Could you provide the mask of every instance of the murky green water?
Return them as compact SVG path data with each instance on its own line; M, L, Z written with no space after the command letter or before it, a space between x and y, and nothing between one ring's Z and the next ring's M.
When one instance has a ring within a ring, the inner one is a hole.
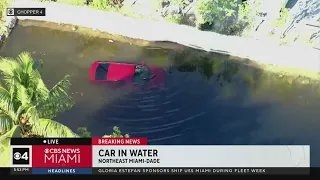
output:
M21 51L30 51L35 59L43 59L44 65L42 73L47 85L51 86L66 74L73 75L72 95L76 101L75 107L70 111L60 115L56 120L60 121L74 129L80 126L87 126L94 136L100 136L110 132L112 127L116 125L120 127L122 131L136 137L148 137L151 144L311 144L313 166L320 166L319 140L320 134L320 90L318 83L303 77L293 77L265 72L242 63L232 61L232 57L203 53L185 48L183 53L168 49L156 49L149 47L141 47L101 38L85 37L73 32L65 32L42 27L30 26L30 22L17 26L8 40L1 50L0 55L5 56L16 57ZM88 69L91 63L97 60L136 62L144 61L148 64L166 67L173 65L178 68L170 72L167 87L163 90L143 90L131 93L123 89L117 90L102 86L92 85L88 80Z

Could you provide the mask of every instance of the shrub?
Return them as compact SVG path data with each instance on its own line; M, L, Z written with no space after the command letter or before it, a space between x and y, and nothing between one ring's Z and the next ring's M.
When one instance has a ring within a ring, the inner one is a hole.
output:
M254 20L257 15L257 11L255 10L260 4L256 2L251 6L246 2L239 4L238 0L231 0L227 1L223 0L199 0L196 6L197 14L202 18L197 22L197 26L200 30L205 25L207 31L208 30L213 30L219 33L230 35L241 35L244 29L248 27L252 27ZM213 26L216 29L212 29Z
M44 2L56 2L56 0L37 0L35 1Z
M80 137L85 138L90 138L91 136L91 134L86 127L79 127L77 130Z
M90 7L100 10L106 10L110 8L110 2L106 0L105 1L101 0L92 0L91 4L90 2L89 5Z
M167 17L164 18L167 20L167 21L175 23L180 24L183 22L184 18L182 15L178 14L173 14L175 15L170 15Z
M230 35L242 35L243 31L246 30L249 32L251 31L255 24L255 19L258 15L258 14L257 10L260 5L260 3L259 2L255 2L251 7L246 1L238 6L238 20L236 23L232 24L230 28L233 32L229 32Z
M237 0L228 0L230 1L222 0L199 0L196 5L196 7L197 11L202 18L200 21L201 24L207 23L214 24L215 21L223 22L228 18L234 15L235 11L237 7Z
M93 1L89 2L89 6L96 9L101 10L109 10L113 8L119 9L120 8L123 6L123 1L125 0L91 0Z
M280 11L280 15L278 19L272 21L271 23L275 28L279 28L284 27L289 17L289 9L284 7L282 7Z
M175 5L177 5L181 8L185 8L190 2L190 0L172 0L171 2Z
M120 138L127 137L125 138L129 137L129 134L122 135L122 133L119 128L120 127L114 126L113 129L114 132L110 135L104 135L103 137L116 138ZM85 138L90 138L91 136L91 134L86 127L80 127L76 130L78 130L78 133L80 137Z
M129 134L122 135L122 133L119 128L120 127L114 126L114 129L113 127L114 132L110 135L105 135L102 137L117 138L129 138Z

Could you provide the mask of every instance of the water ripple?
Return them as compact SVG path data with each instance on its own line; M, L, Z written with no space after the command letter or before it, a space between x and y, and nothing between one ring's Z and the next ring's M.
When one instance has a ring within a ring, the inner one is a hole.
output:
M122 123L121 127L126 127L131 135L144 137L148 137L151 142L177 138L181 136L188 130L193 129L191 124L187 123L197 119L206 113L203 108L207 103L211 102L210 94L212 94L211 90L207 88L203 88L202 86L206 87L207 84L203 83L199 83L199 79L190 79L187 73L173 73L175 74L170 76L166 86L160 89L148 89L142 88L139 90L129 93L122 97L117 101L114 102L108 110L106 119L107 123L113 122ZM193 86L197 81L197 87Z

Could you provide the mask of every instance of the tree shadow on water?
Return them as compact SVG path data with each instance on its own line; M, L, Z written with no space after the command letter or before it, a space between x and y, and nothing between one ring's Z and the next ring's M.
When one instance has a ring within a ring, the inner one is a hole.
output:
M187 144L235 144L240 143L239 137L243 137L248 136L251 131L258 128L258 125L255 121L260 112L272 105L272 103L258 103L253 106L246 107L244 105L260 85L259 80L264 72L260 69L253 68L244 63L236 62L233 57L212 53L205 53L200 51L188 49L182 52L172 54L171 56L174 66L178 72L199 73L207 81L206 92L208 98L203 101L197 103L205 104L205 114L196 120L189 123L190 129L186 135L180 138L178 143ZM242 143L246 144L250 141L248 139ZM164 141L162 143L168 143ZM177 142L171 142L174 144Z

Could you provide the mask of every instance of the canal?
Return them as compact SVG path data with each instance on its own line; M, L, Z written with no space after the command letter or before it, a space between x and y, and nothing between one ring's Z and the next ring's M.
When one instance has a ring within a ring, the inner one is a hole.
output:
M296 144L311 145L312 156L312 166L320 166L320 145L319 141L320 133L320 88L318 82L309 78L301 76L290 76L283 73L273 73L258 68L247 61L240 61L233 57L207 53L176 45L167 45L163 43L156 47L152 44L141 42L139 47L133 40L129 40L125 43L115 40L110 37L80 34L72 31L70 26L64 26L51 23L41 23L26 21L18 24L0 51L0 56L16 57L20 52L29 51L35 59L41 59L45 62L41 72L45 81L49 87L53 85L67 74L72 75L72 81L71 94L76 102L74 108L62 114L55 119L75 130L79 127L87 126L93 136L100 136L111 133L113 126L119 126L123 133L128 133L134 137L148 137L150 144ZM168 79L165 88L143 89L132 91L125 88L115 89L108 86L91 84L88 79L88 69L91 63L98 60L115 61L137 63L143 61L147 64L167 68L172 67L168 74Z

